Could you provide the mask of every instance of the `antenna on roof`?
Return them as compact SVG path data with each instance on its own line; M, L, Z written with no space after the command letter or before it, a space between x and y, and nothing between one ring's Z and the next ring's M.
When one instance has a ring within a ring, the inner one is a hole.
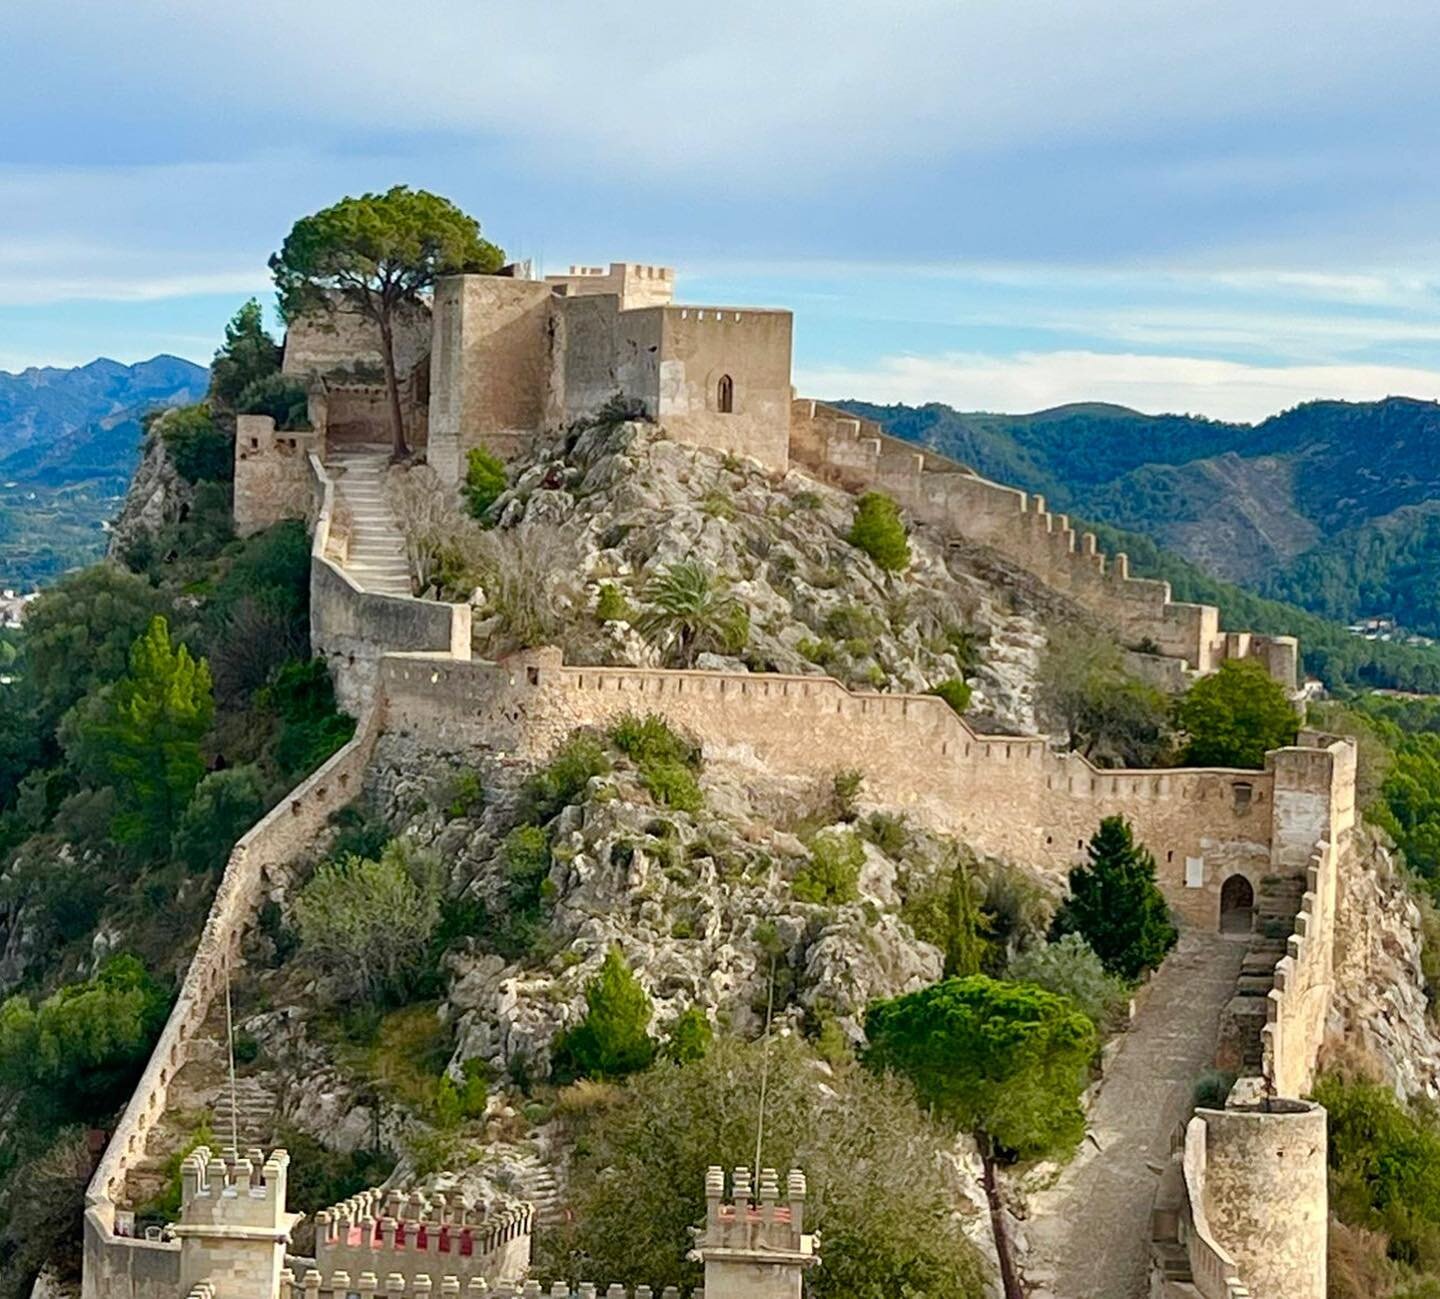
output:
M768 1084L768 1066L770 1050L775 974L775 957L772 952L771 958L765 1029L763 1040L761 1084L754 1163L754 1185L759 1187Z

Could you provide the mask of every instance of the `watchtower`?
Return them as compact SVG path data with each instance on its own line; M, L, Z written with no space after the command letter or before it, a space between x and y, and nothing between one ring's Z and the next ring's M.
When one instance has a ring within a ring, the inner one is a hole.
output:
M781 1200L776 1170L761 1170L757 1199L753 1199L751 1170L739 1168L734 1171L732 1195L727 1201L725 1172L718 1166L711 1166L706 1175L707 1217L698 1234L694 1256L705 1265L705 1299L801 1299L804 1271L818 1262L815 1236L804 1232L806 1182L803 1174L793 1169L787 1176L785 1201Z
M278 1148L266 1159L260 1149L252 1149L242 1158L231 1150L223 1160L201 1145L182 1164L182 1200L180 1221L170 1228L180 1242L180 1295L189 1294L196 1285L207 1284L226 1299L273 1299L278 1294L286 1247L292 1230L302 1215L287 1212L285 1206L288 1153Z

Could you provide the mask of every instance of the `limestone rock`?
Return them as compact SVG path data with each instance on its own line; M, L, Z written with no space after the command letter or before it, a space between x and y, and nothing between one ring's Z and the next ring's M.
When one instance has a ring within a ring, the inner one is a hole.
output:
M156 534L162 527L182 521L194 502L194 486L180 475L167 451L164 438L153 430L145 442L141 460L130 482L119 514L112 525L108 553L112 558L124 555L144 536Z

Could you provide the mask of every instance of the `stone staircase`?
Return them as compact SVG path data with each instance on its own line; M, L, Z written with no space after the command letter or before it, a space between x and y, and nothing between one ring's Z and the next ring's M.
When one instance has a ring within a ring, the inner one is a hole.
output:
M1235 993L1222 1015L1216 1066L1238 1075L1259 1075L1263 1064L1262 1030L1267 1021L1269 993L1274 986L1274 969L1286 951L1305 889L1304 876L1265 876L1256 900L1254 927L1249 939Z
M540 1226L554 1226L564 1221L564 1204L561 1189L552 1168L537 1157L532 1162L528 1159L514 1171L513 1193L522 1199L529 1201L534 1207L536 1224Z
M364 591L405 597L413 594L404 538L386 497L384 479L390 460L390 448L370 444L349 444L330 449L325 465L334 482L339 502L348 517L348 549L344 569Z

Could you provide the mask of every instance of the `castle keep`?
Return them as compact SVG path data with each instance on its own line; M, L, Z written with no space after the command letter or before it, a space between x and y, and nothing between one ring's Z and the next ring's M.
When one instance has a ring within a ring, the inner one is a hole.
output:
M380 488L389 435L373 335L344 316L298 322L287 340L284 369L308 384L311 430L279 431L267 417L240 416L236 439L235 512L242 533L291 517L311 521L311 641L360 723L353 739L243 836L232 854L175 1007L86 1193L84 1299L302 1299L479 1294L587 1299L601 1291L527 1280L532 1213L523 1203L493 1211L386 1190L363 1193L318 1216L314 1259L290 1255L284 1152L190 1156L179 1223L137 1239L125 1202L128 1185L267 893L333 813L353 799L384 731L455 752L488 750L540 761L570 732L629 712L656 713L700 742L707 762L811 779L833 775L836 753L860 769L874 798L995 856L1025 861L1063 879L1103 815L1125 815L1157 857L1161 889L1188 925L1258 934L1256 915L1287 937L1256 936L1221 1030L1221 1050L1243 1075L1225 1108L1198 1111L1179 1141L1153 1220L1155 1299L1325 1299L1325 1112L1307 1101L1331 998L1336 900L1355 827L1355 749L1351 741L1307 731L1256 769L1099 770L1078 754L1054 752L1043 737L980 734L937 697L853 692L828 677L571 666L555 649L530 650L495 664L473 658L469 606L415 598ZM410 440L453 487L472 447L517 456L541 436L602 413L645 414L675 439L754 460L777 476L794 469L853 491L884 490L941 539L988 546L1072 598L1181 682L1234 658L1253 658L1293 690L1298 658L1295 640L1221 629L1215 608L1171 601L1168 583L1131 579L1124 555L1108 557L1037 497L999 484L791 391L791 315L785 311L676 305L672 271L619 263L536 280L521 266L495 276L452 276L403 325L402 403ZM717 1167L706 1176L706 1220L696 1237L708 1299L798 1299L818 1248L806 1227L805 1179L737 1169L730 1184Z

